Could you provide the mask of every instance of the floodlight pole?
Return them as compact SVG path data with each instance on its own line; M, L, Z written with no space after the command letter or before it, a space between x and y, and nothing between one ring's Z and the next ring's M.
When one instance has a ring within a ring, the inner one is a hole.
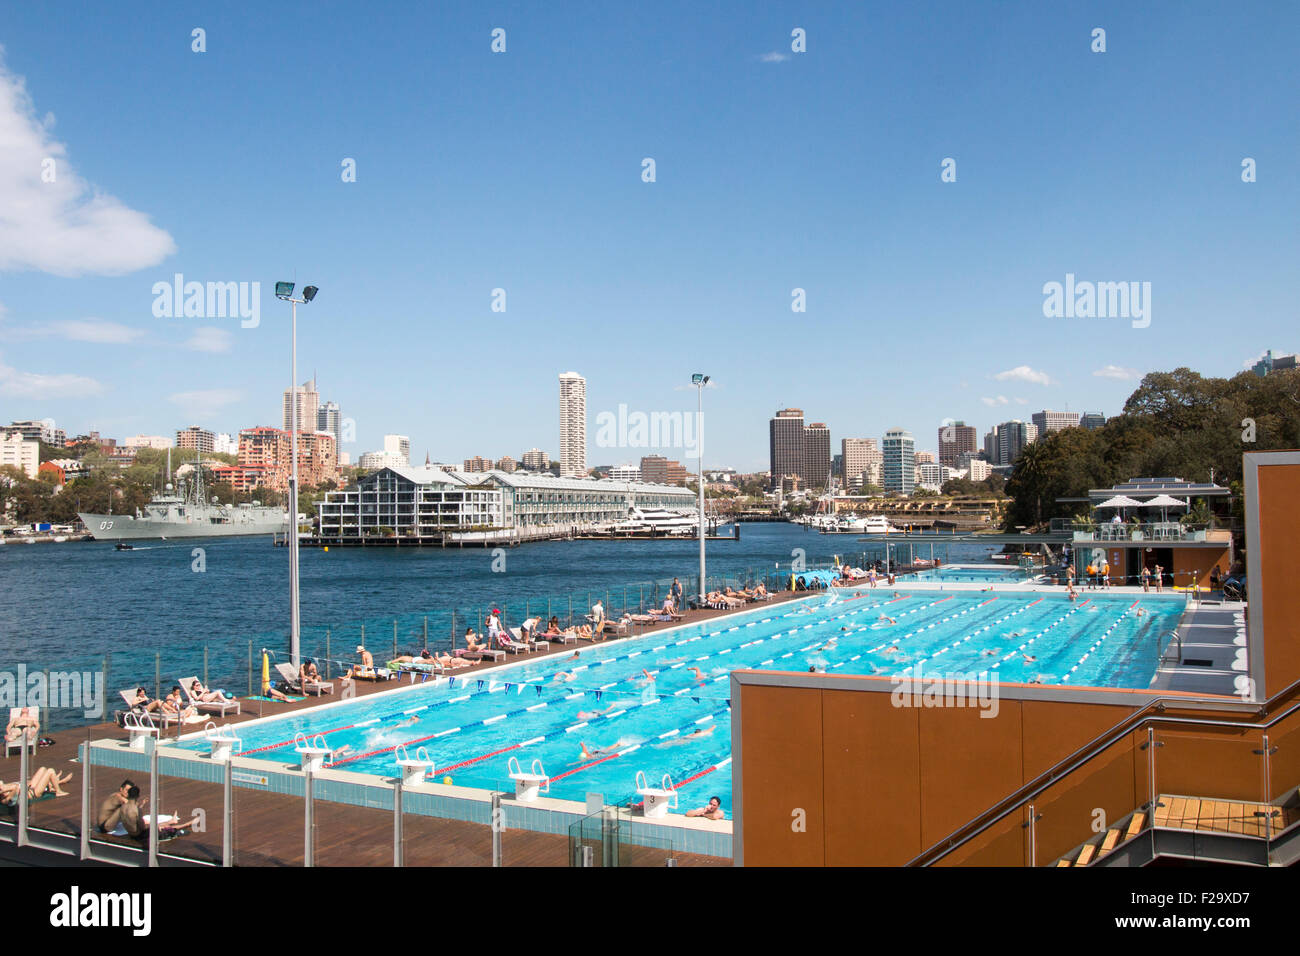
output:
M296 354L296 306L300 300L290 298L292 314L291 327L291 470L289 493L290 538L289 543L291 621L291 641L290 654L293 670L298 673L300 666L300 627L298 509L298 466L297 433L299 429Z
M704 605L706 598L706 548L704 476L703 471L703 440L702 391L709 378L705 377L695 382L697 389L697 445L699 521L698 535L699 539L699 604Z

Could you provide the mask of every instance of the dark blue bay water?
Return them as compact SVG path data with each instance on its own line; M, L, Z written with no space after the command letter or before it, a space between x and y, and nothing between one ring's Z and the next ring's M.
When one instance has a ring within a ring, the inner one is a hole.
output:
M288 658L288 552L262 538L203 541L205 571L193 571L192 542L140 542L134 551L118 552L107 542L0 546L0 666L100 671L108 654L110 710L118 689L139 683L154 691L155 669L168 687L183 675L203 674L206 648L208 682L241 695L248 693L250 644L254 656L267 647L276 661ZM499 553L482 549L302 549L301 554L302 649L309 656L337 658L350 659L363 631L377 662L389 659L395 640L400 650L419 649L427 638L429 647L450 647L453 621L459 634L471 620L478 627L485 609L501 607L507 624L517 625L527 613L579 618L599 596L612 614L661 600L675 574L691 596L698 567L697 541L568 541L528 544ZM740 542L708 542L709 586L789 573L794 548L805 549L808 566L825 566L834 554L883 558L883 551L850 535L823 536L796 525L744 524ZM984 545L947 544L938 539L934 554L955 561L983 560L993 549ZM918 557L930 555L929 541L924 537L900 538L894 555L905 558L913 541ZM55 713L54 727L72 720Z

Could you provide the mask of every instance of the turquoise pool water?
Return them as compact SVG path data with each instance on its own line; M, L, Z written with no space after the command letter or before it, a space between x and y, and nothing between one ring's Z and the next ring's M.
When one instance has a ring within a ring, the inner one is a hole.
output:
M1062 597L1030 592L960 592L865 589L852 596L836 591L628 640L582 646L575 660L568 652L435 684L431 682L239 728L244 756L295 763L294 734L323 735L331 748L351 747L332 764L335 768L394 777L398 747L425 747L437 766L432 778L474 788L508 789L507 760L516 756L525 769L538 758L552 779L551 796L582 801L587 792L601 792L609 803L632 800L638 769L657 784L666 772L679 785L681 810L702 805L716 793L731 814L729 673L738 668L882 675L922 673L941 677L989 670L1005 682L1067 683L1075 686L1146 687L1157 669L1160 635L1175 626L1185 604L1181 597L1091 595L1072 605ZM207 749L202 738L181 744L190 749Z
M1017 567L1002 567L992 566L987 568L947 567L917 571L914 576L917 580L932 581L944 581L974 583L1012 583L1025 580L1030 576Z

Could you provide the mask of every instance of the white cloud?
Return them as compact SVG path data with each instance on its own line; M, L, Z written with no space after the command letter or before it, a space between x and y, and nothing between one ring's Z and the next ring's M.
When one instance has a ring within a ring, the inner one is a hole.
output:
M144 332L120 324L91 318L84 320L73 320L59 321L52 323L44 330L44 334L52 334L69 340L103 344L127 344L141 337Z
M1112 365L1108 365L1100 369L1093 371L1092 375L1096 377L1126 381L1137 380L1142 377L1141 373L1136 369Z
M779 63L790 59L790 55L776 51L772 51L759 55L759 62L768 63Z
M1029 404L1027 400L1022 398L1018 397L1015 399L1015 403L1019 405L1025 405Z
M1047 373L1035 370L1028 366L1023 365L996 374L992 377L998 381L1018 381L1045 386L1055 384Z
M225 407L238 401L243 397L241 391L228 389L215 389L170 394L167 399L185 411L196 420L214 417Z
M81 179L68 161L66 147L51 136L53 117L39 119L22 79L7 70L0 59L0 211L0 271L37 270L61 276L126 274L158 263L177 250L170 234L150 223L148 217Z
M195 351L214 353L224 353L230 351L233 341L233 337L229 331L221 328L204 326L196 328L190 338L186 343L186 347Z
M46 400L87 397L101 394L105 387L94 379L67 373L52 375L14 369L0 361L0 395Z
M995 397L983 397L979 400L986 405L992 407L1009 405L1009 400L1004 396L999 395Z

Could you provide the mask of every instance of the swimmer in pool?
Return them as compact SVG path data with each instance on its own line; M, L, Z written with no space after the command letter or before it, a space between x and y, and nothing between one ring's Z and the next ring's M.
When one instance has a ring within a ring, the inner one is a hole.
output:
M1022 653L1022 657L1024 658L1025 662L1036 662L1036 657L1031 655Z
M613 743L605 747L598 746L593 749L588 749L585 743L580 741L580 755L582 759L591 759L616 753L622 749L627 745L621 737Z
M401 721L400 721L393 725L394 729L399 728L412 726L418 723L419 718L415 714L406 719Z
M998 649L992 648L988 648L981 651L981 654L985 656L996 656L998 653Z
M577 676L575 672L560 671L553 676L553 683L563 683L570 682L576 679Z
M577 716L581 720L589 720L598 718L612 712L617 708L618 704L611 704L609 707L599 711L579 711Z
M671 664L683 662L688 658L684 656L676 658L668 659L663 659L657 662L660 664Z
M894 619L883 613L879 617L877 623L883 623L887 622L889 625L893 625L897 623L896 619Z
M648 670L643 668L642 673L644 677L633 681L635 687L643 688L648 686L656 681L656 676L651 674Z
M693 666L686 669L692 672L694 679L703 682L706 678L706 676L702 670L702 669L696 666Z
M698 739L710 736L716 728L716 724L705 729L694 731L688 734L674 737L657 744L656 747L663 748L682 745Z

